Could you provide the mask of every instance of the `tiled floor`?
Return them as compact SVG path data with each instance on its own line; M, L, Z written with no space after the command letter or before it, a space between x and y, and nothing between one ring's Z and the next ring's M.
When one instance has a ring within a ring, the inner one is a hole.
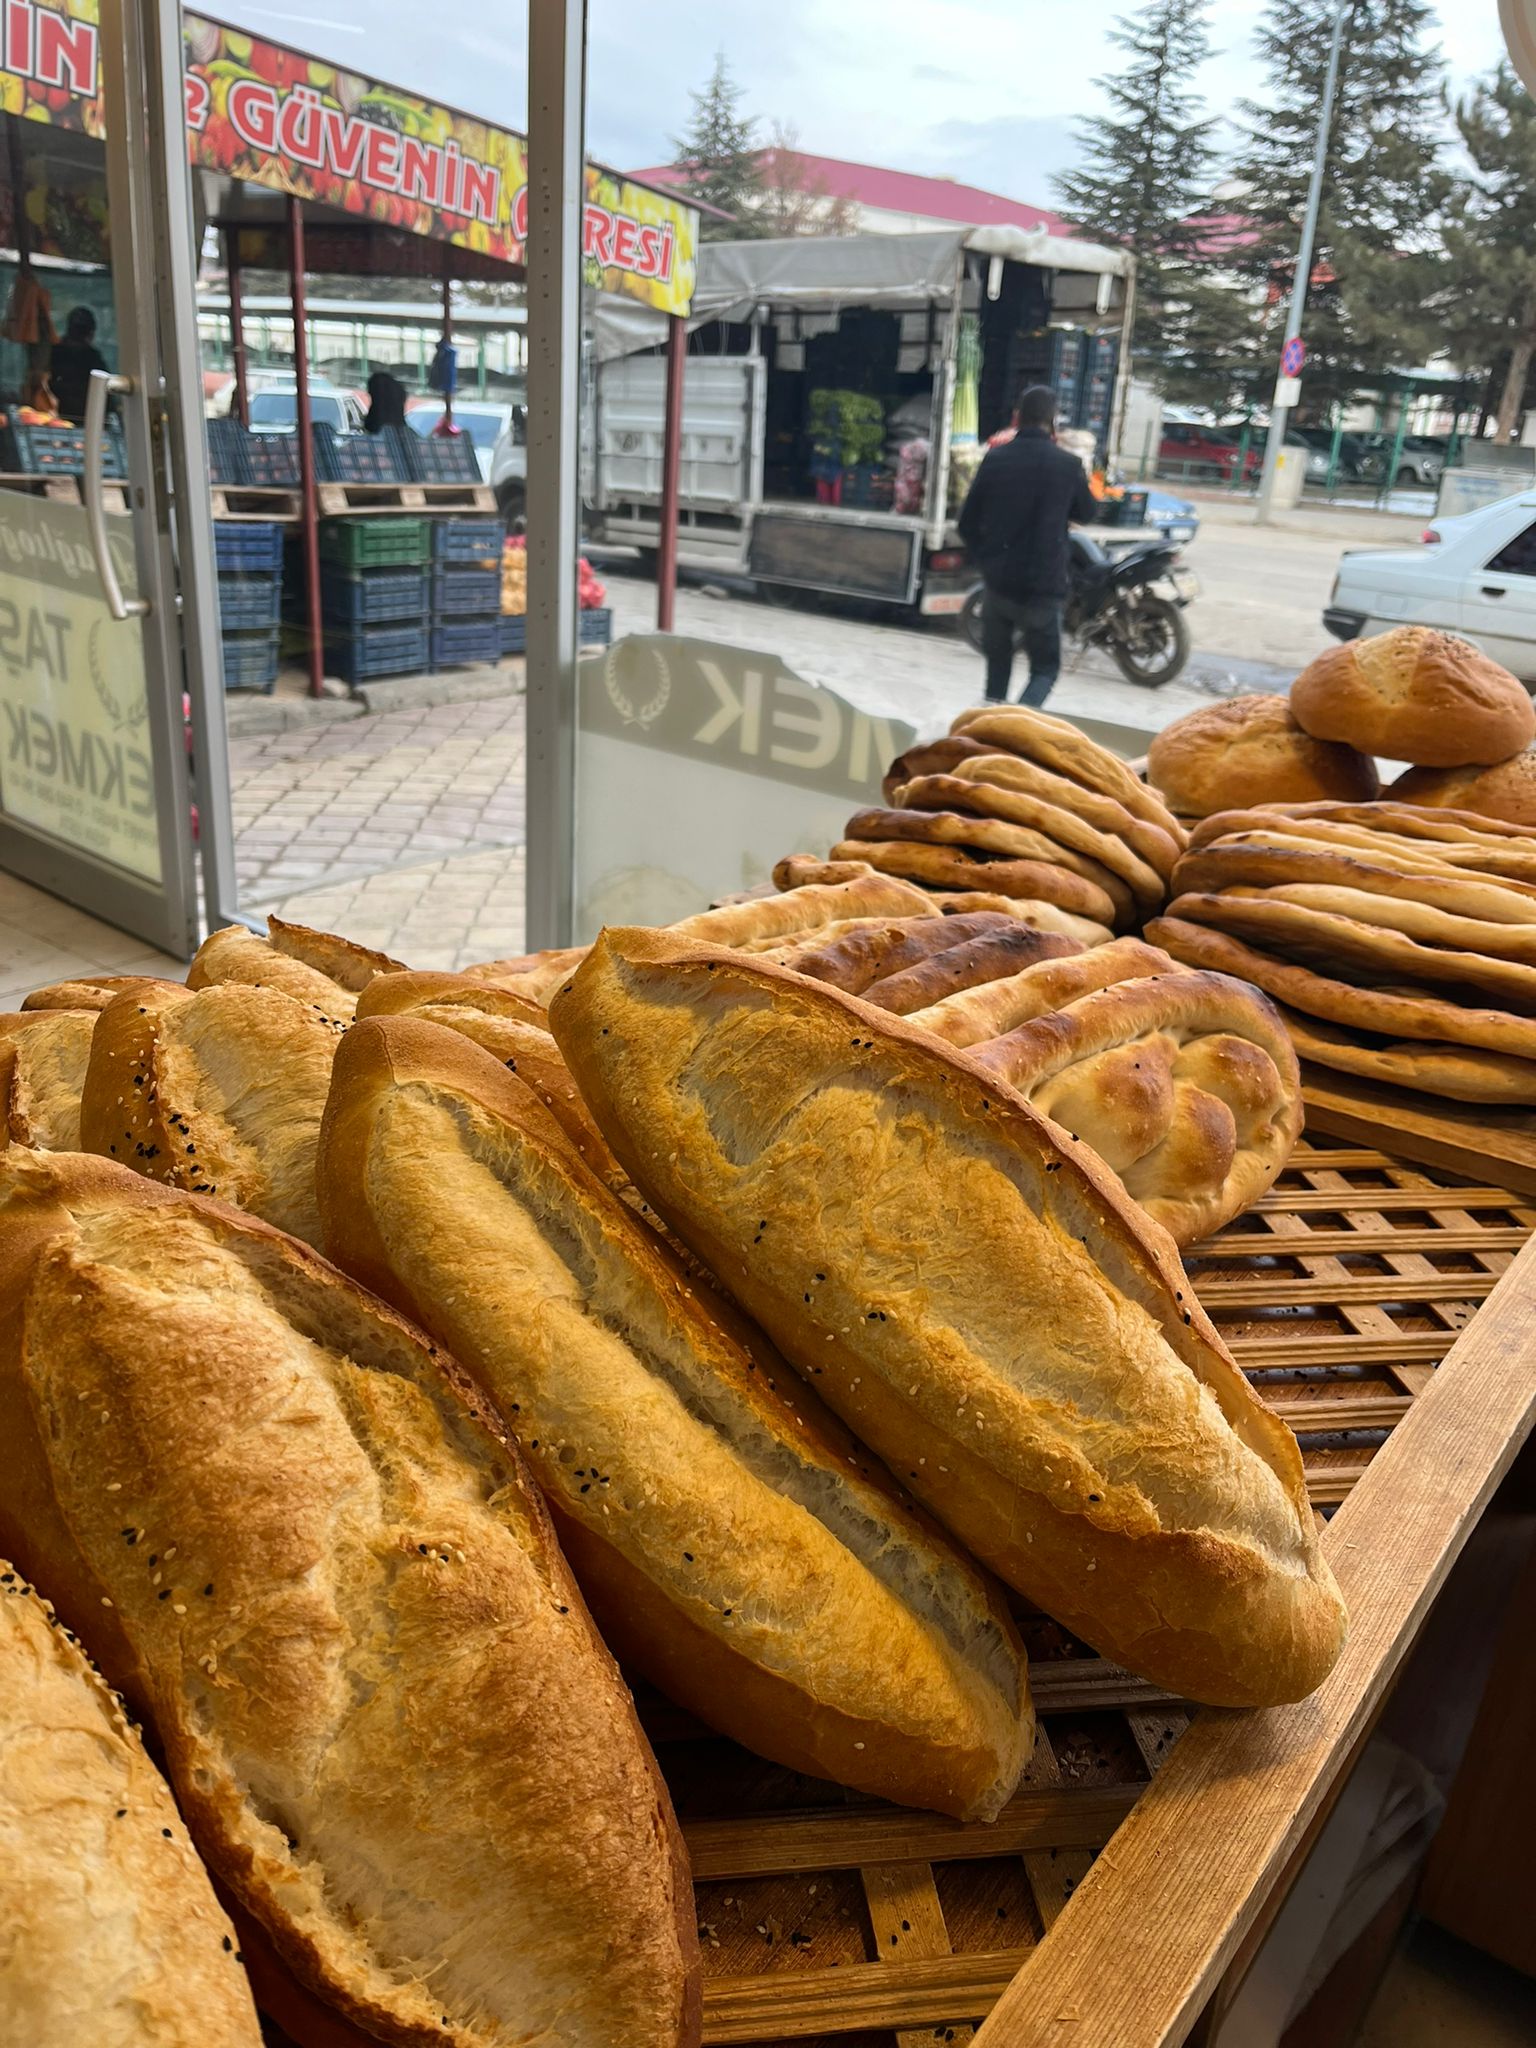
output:
M1358 2034L1355 2048L1531 2048L1536 2041L1536 1983L1427 1923L1420 1923L1408 1945L1397 1954Z
M186 967L131 937L13 877L0 873L0 1011L14 1010L24 995L39 986L84 972L119 974L143 973L182 978Z

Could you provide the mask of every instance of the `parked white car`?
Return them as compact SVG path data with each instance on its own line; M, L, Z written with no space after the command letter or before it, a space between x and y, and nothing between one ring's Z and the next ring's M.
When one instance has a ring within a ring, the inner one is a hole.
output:
M1536 491L1526 491L1469 512L1431 521L1418 547L1345 551L1322 622L1340 640L1378 632L1400 624L1423 624L1466 637L1528 684L1536 686Z

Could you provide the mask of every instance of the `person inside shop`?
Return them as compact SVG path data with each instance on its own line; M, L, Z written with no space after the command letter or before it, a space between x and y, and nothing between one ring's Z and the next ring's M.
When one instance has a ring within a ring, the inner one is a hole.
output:
M50 354L48 379L60 418L79 425L84 418L90 375L93 370L106 370L108 365L94 343L97 326L96 317L88 307L76 305L67 315L64 338L53 343Z
M989 448L963 503L958 521L960 534L983 581L983 651L986 664L986 700L1007 701L1017 635L1021 639L1029 666L1029 680L1019 701L1032 706L1044 704L1060 673L1062 620L1070 582L1068 524L1092 522L1098 510L1081 461L1056 443L1056 399L1049 387L1035 386L1023 390L1015 410L1011 437Z
M370 375L367 385L369 407L364 421L365 431L375 435L387 428L405 426L406 391L398 379L386 371L378 370Z

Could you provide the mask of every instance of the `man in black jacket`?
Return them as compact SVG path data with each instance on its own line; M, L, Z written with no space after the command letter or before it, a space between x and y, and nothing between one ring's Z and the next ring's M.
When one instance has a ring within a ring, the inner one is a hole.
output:
M1036 706L1044 703L1060 672L1062 615L1069 586L1068 522L1088 523L1098 509L1080 460L1055 443L1056 400L1052 390L1038 385L1022 392L1014 417L1016 431L1010 440L989 450L960 510L959 531L984 581L983 621L987 700L1006 702L1017 630L1021 634L1031 673L1021 701Z

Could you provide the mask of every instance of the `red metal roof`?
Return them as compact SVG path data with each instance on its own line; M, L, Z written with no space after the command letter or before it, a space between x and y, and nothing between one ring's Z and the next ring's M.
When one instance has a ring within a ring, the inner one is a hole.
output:
M871 208L976 226L1011 225L1069 236L1074 230L1055 212L946 178L925 176L796 151L764 150L756 152L761 163L792 162L806 188ZM662 165L632 171L628 175L643 182L677 188L687 182L678 165Z

